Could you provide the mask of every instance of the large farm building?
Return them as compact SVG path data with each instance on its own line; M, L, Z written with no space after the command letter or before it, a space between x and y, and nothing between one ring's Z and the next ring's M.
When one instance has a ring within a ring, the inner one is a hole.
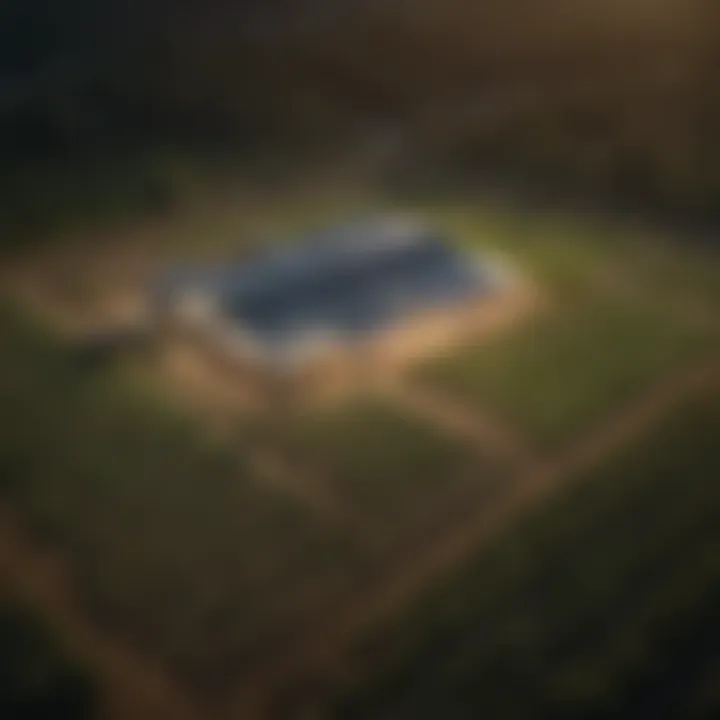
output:
M505 291L506 277L480 258L460 252L436 232L415 221L402 218L385 218L327 230L295 243L285 243L248 258L218 266L177 268L167 274L156 286L156 304L174 336L189 339L216 360L252 379L255 386L333 387L384 368L397 367L426 353L449 346L471 330L491 298Z

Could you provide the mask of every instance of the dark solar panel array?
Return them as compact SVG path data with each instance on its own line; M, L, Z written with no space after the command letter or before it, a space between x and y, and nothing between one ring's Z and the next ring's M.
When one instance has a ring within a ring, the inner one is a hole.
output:
M215 297L226 314L251 331L262 343L279 348L287 346L308 330L328 331L349 338L362 336L397 322L412 312L459 302L488 290L490 285L477 266L471 264L440 238L425 231L395 234L380 227L357 225L345 229L327 232L299 245L266 253L253 261L241 264L176 273L166 279L162 291L171 296L178 291L200 288Z
M477 270L468 267L448 248L436 239L428 237L421 241L384 252L360 254L351 252L330 258L321 255L314 265L311 261L300 273L288 268L283 272L262 274L262 282L239 283L226 302L228 312L267 341L280 342L307 329L325 329L348 336L360 335L380 329L414 311L459 300L479 291L480 286Z

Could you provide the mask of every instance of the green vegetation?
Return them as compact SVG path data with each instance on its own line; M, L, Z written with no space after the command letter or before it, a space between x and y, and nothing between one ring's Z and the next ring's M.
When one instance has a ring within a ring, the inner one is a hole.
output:
M266 428L259 423L240 428L237 448L210 438L147 394L121 367L88 367L79 355L12 308L4 307L0 323L0 338L4 349L0 371L0 473L4 490L17 504L42 538L68 555L83 598L94 617L122 631L131 640L160 654L200 687L223 685L265 657L284 652L304 630L307 619L356 596L358 591L421 540L426 543L494 493L500 474L459 443L439 437L432 428L404 417L378 404L356 406ZM269 487L243 459L243 445L261 446L298 471L298 484L308 475L310 499L306 505L292 493ZM337 505L338 517L317 510L311 497L315 491Z
M10 720L90 720L95 714L97 692L94 679L55 638L54 633L31 613L12 602L0 599L0 717Z
M286 426L280 442L287 457L302 467L315 468L320 476L328 480L330 492L377 536L389 534L407 543L409 536L418 538L434 527L448 525L469 501L476 504L493 491L499 478L499 470L483 462L459 441L442 437L431 427L376 402L352 405Z
M283 646L302 625L299 619L363 566L362 554L343 530L323 524L284 495L267 490L245 465L237 449L219 446L192 427L138 395L113 369L88 371L73 353L5 308L0 325L3 351L0 375L0 473L4 487L47 541L67 552L91 610L166 657L196 679L222 682L250 659Z
M544 443L558 444L602 419L662 378L669 371L696 355L707 339L704 333L665 315L646 303L636 304L597 303L592 305L554 309L527 322L506 337L465 350L425 369L422 374L426 380L458 397L491 409L507 420L514 422Z
M178 254L221 249L403 202L436 218L470 247L498 251L546 293L547 307L498 338L419 370L418 379L527 433L543 450L557 450L649 388L720 347L720 276L714 233L704 249L687 238L663 238L638 222L624 229L607 217L583 219L536 210L570 199L585 207L614 207L712 226L720 209L720 5L714 0L542 0L427 0L322 1L150 0L99 4L90 0L6 0L0 4L0 254L37 247L29 241L73 239L133 216L167 215L161 223L133 227L128 239ZM239 427L234 448L145 396L120 367L89 368L80 355L12 308L0 308L0 488L41 538L65 555L88 611L138 645L156 652L200 687L226 686L267 657L275 658L438 538L491 504L514 479L467 446L376 401L265 427L249 422ZM720 500L716 483L720 413L716 399L691 404L652 438L583 480L581 489L536 513L400 622L357 654L358 668L378 663L337 712L343 717L662 717L648 699L655 694L685 718L704 688L689 686L707 667L698 636L717 625ZM93 685L63 659L12 609L0 609L0 715L62 716L61 705L83 717ZM279 456L307 487L274 487L244 455L247 446ZM500 188L533 211L487 209ZM41 681L46 690L36 711L17 690Z
M720 395L692 398L641 443L610 460L564 495L549 502L477 556L453 578L432 590L405 616L357 646L357 667L367 673L337 706L337 718L460 718L613 717L716 717L702 702L711 700L720 580L720 457L716 448L720 430Z
M438 211L439 221L468 245L489 253L495 252L538 286L548 307L538 307L538 312L489 342L482 342L417 369L418 378L462 400L489 410L520 427L543 444L556 445L589 428L662 379L673 369L687 365L718 346L720 340L719 309L720 266L715 255L698 249L678 247L649 231L615 228L609 220L594 226L590 221L529 212L521 217L457 207Z
M589 300L614 298L627 303L643 299L670 313L677 311L683 300L693 298L701 307L714 308L720 302L718 258L713 246L681 244L676 236L662 232L644 222L633 222L616 215L506 206L495 207L488 197L479 202L460 196L444 203L432 202L416 206L420 212L425 212L452 237L457 239L468 249L497 254L537 283L562 304L575 304Z

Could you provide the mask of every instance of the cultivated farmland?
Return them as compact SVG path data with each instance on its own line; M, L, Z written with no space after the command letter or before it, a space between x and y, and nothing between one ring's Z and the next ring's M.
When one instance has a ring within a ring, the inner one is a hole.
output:
M345 510L357 527L362 528L372 543L402 543L409 549L412 543L430 540L429 535L461 516L464 507L481 503L498 489L502 472L490 460L480 457L460 441L446 438L424 423L376 400L308 416L286 426L277 435L283 456L323 478L325 488Z
M646 438L588 474L561 500L541 507L467 563L458 573L421 598L410 613L357 648L357 666L370 674L337 705L336 717L379 718L472 718L481 713L494 718L527 717L711 717L707 693L713 687L718 635L703 636L703 624L718 620L720 528L720 394L715 392L688 400Z
M495 334L414 368L407 375L334 405L257 414L228 403L176 403L185 388L131 357L95 366L47 320L40 322L22 300L2 306L0 402L2 493L35 537L67 567L72 596L99 635L114 638L162 668L200 704L202 718L225 710L246 717L295 719L306 709L329 708L331 689L340 693L338 717L437 716L443 706L453 710L449 717L474 717L476 707L499 717L526 716L528 702L538 702L552 713L598 710L601 697L638 698L660 670L641 658L647 643L689 643L689 655L704 663L692 641L691 612L702 618L713 600L714 474L712 439L719 428L714 402L686 405L664 424L699 378L716 388L720 270L712 254L634 229L540 214L510 217L500 209L458 205L408 208L426 213L461 243L496 256L533 282L542 297L535 311ZM399 649L385 661L379 657L378 636ZM390 203L368 198L363 209L386 209ZM184 255L200 251L181 238ZM566 497L560 490L568 483L577 488ZM167 252L171 230L161 240Z
M475 238L483 247L501 247L527 271L536 275L542 287L548 288L550 306L491 343L483 342L418 369L418 379L466 403L479 405L516 424L542 445L557 445L608 417L618 406L652 386L667 373L717 347L719 337L717 279L704 264L704 253L690 250L684 253L666 242L653 245L632 236L625 229L611 228L604 239L586 228L553 218L541 220L536 226L458 211L450 214L449 226L460 228L469 243Z

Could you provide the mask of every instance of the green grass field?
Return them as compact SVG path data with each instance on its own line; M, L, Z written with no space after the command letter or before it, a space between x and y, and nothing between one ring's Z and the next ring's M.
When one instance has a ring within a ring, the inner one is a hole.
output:
M672 370L685 365L707 348L709 337L704 328L696 329L659 311L648 302L633 305L597 302L590 305L558 308L531 319L497 341L469 348L422 369L418 374L423 381L465 402L474 403L515 424L540 443L555 445L571 439L597 422L604 420L626 403L661 380Z
M654 243L644 236L609 228L606 235L581 223L554 218L510 219L503 216L458 210L441 212L440 219L470 247L477 246L491 253L502 253L547 294L549 306L497 338L468 347L416 370L417 378L469 404L488 410L525 431L529 436L544 445L559 445L604 419L673 371L720 347L720 270L716 261L697 248L679 248L657 237Z
M67 349L4 312L2 329L4 352L0 382L0 421L4 430L0 450L0 475L6 490L48 542L66 551L89 608L135 639L196 676L212 678L219 667L231 674L248 655L282 642L301 616L365 563L361 551L343 529L325 527L289 497L264 487L245 466L239 451L205 441L194 426L142 401L109 370L87 373Z
M444 517L447 512L451 518L470 502L472 507L494 492L502 474L501 469L480 458L461 442L443 437L433 428L376 400L352 403L341 409L322 412L286 426L278 442L285 457L301 466L314 469L319 476L328 479L328 490L352 516L371 532L378 542L384 540L406 542L448 522Z
M0 488L37 535L67 558L82 604L97 622L175 669L194 688L209 691L233 686L258 665L281 657L399 576L457 530L491 517L499 496L516 488L516 470L491 460L493 449L444 432L426 416L420 420L381 396L358 398L343 406L265 420L255 416L237 420L233 443L211 436L200 416L181 415L172 400L122 365L89 368L70 346L11 306L0 312ZM689 407L653 439L582 480L578 491L553 503L474 560L471 569L434 591L399 624L381 630L381 645L398 649L386 661L378 656L372 633L354 655L362 682L340 705L339 717L512 717L525 717L532 702L553 717L600 708L600 698L645 697L644 685L664 671L649 660L655 649L693 643L691 615L710 618L711 580L717 577L714 530L718 496L698 468L717 474L710 438L720 427L716 406ZM480 344L417 368L411 380L491 419L496 417L547 456L563 451L596 426L617 422L626 406L720 349L720 267L699 249L685 248L632 231L544 215L508 217L500 211L461 206L421 208L465 246L503 257L536 283L549 298L542 311ZM233 213L206 225L200 216L176 242L188 253L204 227L215 237L215 250L233 239ZM275 456L301 486L295 490L268 481L250 460L249 448ZM275 225L309 228L317 210L299 203L278 208ZM169 248L172 233L158 242Z
M11 309L4 308L0 328L4 348L0 378L0 423L5 430L0 445L0 473L4 488L45 541L65 551L89 611L202 685L227 683L265 655L284 652L307 619L338 605L338 598L354 597L370 578L418 542L426 542L486 496L499 476L460 444L445 441L430 428L376 404L354 407L273 429L269 448L290 466L327 479L327 493L348 523L322 517L291 493L267 485L247 464L242 446L264 436L262 428L241 426L236 447L213 440L193 421L180 418L118 367L86 368L72 349Z
M453 578L430 591L408 614L357 647L358 665L370 673L339 703L336 717L411 718L645 717L658 713L663 717L694 717L690 712L710 684L716 646L706 633L715 632L720 585L720 456L717 445L720 434L720 394L689 401L642 442L605 463L565 496L542 507L479 554Z

